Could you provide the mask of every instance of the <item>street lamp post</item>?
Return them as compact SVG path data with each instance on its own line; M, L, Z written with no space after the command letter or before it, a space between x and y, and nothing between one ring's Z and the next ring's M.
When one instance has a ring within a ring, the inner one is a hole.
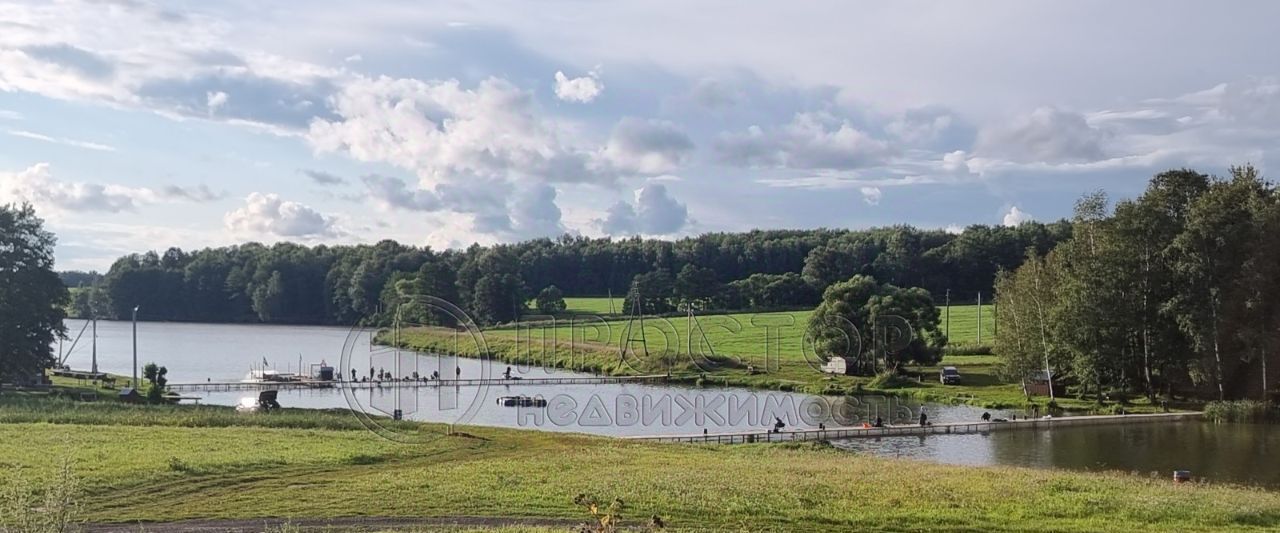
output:
M137 351L137 317L140 306L134 306L132 315L133 359L133 385L134 389L139 388Z

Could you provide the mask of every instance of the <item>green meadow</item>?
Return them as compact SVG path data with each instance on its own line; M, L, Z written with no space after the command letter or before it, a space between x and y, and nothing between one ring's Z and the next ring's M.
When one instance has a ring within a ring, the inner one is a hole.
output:
M1225 485L1173 485L1165 479L1126 474L1085 473L1005 467L975 468L855 455L819 445L669 445L576 435L475 427L457 428L449 435L440 425L405 423L395 429L421 442L400 445L353 426L308 423L303 428L253 415L226 426L224 408L151 407L90 404L38 406L43 400L0 400L0 484L19 490L41 487L63 461L69 461L78 483L78 518L92 522L143 523L195 519L371 517L491 517L499 519L586 521L589 514L573 501L579 493L602 501L623 500L622 523L641 527L658 515L670 530L725 529L752 531L847 531L852 529L962 531L1074 531L1265 530L1280 527L1280 493ZM316 416L323 420L340 415L284 412L286 422ZM73 419L59 418L55 413L68 408L83 415Z

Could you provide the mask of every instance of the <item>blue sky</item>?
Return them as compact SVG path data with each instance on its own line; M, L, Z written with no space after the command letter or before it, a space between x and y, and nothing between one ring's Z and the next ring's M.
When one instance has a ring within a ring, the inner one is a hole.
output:
M195 248L245 242L358 243L388 238L441 248L563 234L664 237L759 228L863 227L901 223L940 228L1064 218L1080 193L1102 188L1116 198L1136 195L1155 171L1186 165L1221 175L1233 163L1273 168L1280 123L1280 57L1268 39L1280 5L1260 1L1213 5L1177 2L774 2L506 2L122 2L0 2L0 202L31 201L59 237L58 267L105 270L119 254L171 247Z

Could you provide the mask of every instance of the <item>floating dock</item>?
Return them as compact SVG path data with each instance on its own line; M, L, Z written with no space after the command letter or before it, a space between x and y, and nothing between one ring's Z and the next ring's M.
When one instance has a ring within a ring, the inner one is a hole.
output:
M478 379L402 380L380 381L328 381L310 380L267 382L217 382L169 383L166 388L175 392L215 392L261 390L352 389L386 389L460 387L532 385L536 386L557 385L587 385L666 382L670 377L665 375L642 375L644 376L564 377L509 379L498 378Z
M819 429L804 429L775 432L764 430L745 432L624 437L634 440L675 443L715 443L728 444L846 439L984 433L999 431L1047 429L1078 426L1174 422L1200 419L1201 412L1177 412L1170 413L1084 416L1073 416L1013 420L1002 422L944 423L924 426L914 425L900 425L877 428L850 427Z

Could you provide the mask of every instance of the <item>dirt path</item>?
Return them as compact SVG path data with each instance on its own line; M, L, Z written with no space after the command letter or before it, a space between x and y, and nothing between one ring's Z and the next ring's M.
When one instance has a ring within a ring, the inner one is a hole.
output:
M228 532L260 532L268 528L287 524L304 530L335 529L346 531L382 531L418 528L422 529L437 528L493 528L515 526L562 528L571 528L582 524L581 520L533 518L512 518L456 516L425 518L397 517L359 517L324 519L287 519L281 518L218 520L196 520L160 523L106 524L87 524L83 530L90 533L158 533L191 532L219 533Z

